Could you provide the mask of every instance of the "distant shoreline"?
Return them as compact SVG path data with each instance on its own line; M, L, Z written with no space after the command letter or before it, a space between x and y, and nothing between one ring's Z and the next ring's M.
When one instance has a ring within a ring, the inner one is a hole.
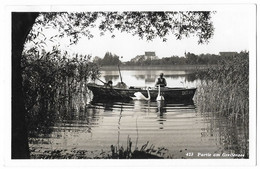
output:
M201 70L206 69L213 66L215 65L161 65L155 66L157 65L147 66L136 66L120 65L120 69L123 70L178 70L182 71L187 70ZM118 69L117 65L113 65L115 66L103 66L101 67L101 71L115 70L119 70Z

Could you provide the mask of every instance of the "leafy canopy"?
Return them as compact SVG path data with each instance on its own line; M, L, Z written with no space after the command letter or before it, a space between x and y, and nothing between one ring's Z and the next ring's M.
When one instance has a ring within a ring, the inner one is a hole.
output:
M35 24L27 39L28 41L32 41L39 36L44 28L51 28L58 30L59 34L56 34L51 40L54 38L62 38L66 36L70 37L71 44L75 44L81 36L85 36L89 38L93 38L90 28L98 27L100 31L100 35L104 35L107 31L112 33L116 30L129 33L135 36L138 36L142 39L150 41L157 37L162 38L163 41L167 41L167 36L172 34L179 40L185 37L194 36L198 36L198 43L208 43L210 39L213 35L214 29L211 19L211 14L215 12L207 11L181 11L175 12L171 11L161 12L153 11L155 12L85 12L69 13L65 12L45 13L41 13L37 19ZM115 37L114 33L111 38Z

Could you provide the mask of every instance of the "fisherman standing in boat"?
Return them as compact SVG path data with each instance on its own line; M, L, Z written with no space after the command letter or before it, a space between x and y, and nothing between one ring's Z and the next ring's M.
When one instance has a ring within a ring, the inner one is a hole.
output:
M164 77L163 78L164 74L162 73L161 73L159 78L157 80L155 86L161 85L159 86L162 87L166 87L167 85L167 83Z

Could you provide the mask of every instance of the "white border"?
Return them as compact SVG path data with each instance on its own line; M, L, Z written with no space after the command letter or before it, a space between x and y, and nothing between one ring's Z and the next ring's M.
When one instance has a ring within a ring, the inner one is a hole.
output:
M256 16L248 19L252 19L252 31L250 35L250 118L250 152L249 150L250 159L233 159L229 160L225 159L191 159L153 160L11 160L10 148L11 146L11 115L10 117L11 109L10 101L11 99L11 60L9 56L11 56L11 18L10 11L43 11L47 12L62 11L77 11L81 10L96 11L104 11L115 10L119 11L126 10L139 10L143 11L148 10L216 10L224 5L229 5L231 7L251 4L253 12L256 9L253 3L257 4L257 1L226 1L222 2L216 1L209 3L209 1L178 1L173 3L169 0L164 1L160 0L153 1L149 0L142 1L141 4L138 0L124 2L119 0L109 1L108 4L105 0L81 1L74 2L70 1L61 1L55 2L48 0L41 0L36 2L28 0L29 1L4 1L1 7L1 13L3 17L4 28L1 28L1 33L3 38L1 46L4 46L4 53L1 49L1 76L5 79L1 79L1 91L5 98L0 100L4 107L1 113L2 116L1 129L5 129L4 134L5 139L2 145L5 153L1 153L4 166L9 167L15 166L18 167L24 166L47 167L59 167L57 166L76 167L84 166L91 167L138 167L162 167L166 168L179 167L199 167L203 166L220 167L241 167L256 166L256 123L256 62L257 64L256 55ZM2 76L2 72L6 75Z

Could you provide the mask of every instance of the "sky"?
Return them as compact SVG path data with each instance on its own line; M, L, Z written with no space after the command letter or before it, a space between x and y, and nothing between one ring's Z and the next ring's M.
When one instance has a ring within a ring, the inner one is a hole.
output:
M85 55L91 55L93 59L96 56L103 58L106 52L110 52L119 56L124 56L120 59L123 61L128 61L138 55L143 55L147 51L154 51L159 58L175 56L184 56L185 51L196 54L208 53L213 54L219 54L219 52L229 52L231 51L238 52L246 50L250 52L250 45L252 42L252 33L255 13L253 4L243 4L241 5L215 5L218 7L205 8L204 6L203 10L217 11L213 14L211 19L215 28L213 38L210 39L208 44L198 44L198 37L194 37L184 38L180 40L176 40L176 36L172 35L167 36L167 42L163 42L161 38L157 38L152 41L141 40L138 36L134 36L128 33L114 32L116 38L111 38L111 34L107 33L103 36L100 36L98 28L90 29L94 36L94 38L90 39L84 37L80 39L77 45L67 45L70 43L65 41L60 44L62 44L61 48L65 49L70 53L77 53Z

